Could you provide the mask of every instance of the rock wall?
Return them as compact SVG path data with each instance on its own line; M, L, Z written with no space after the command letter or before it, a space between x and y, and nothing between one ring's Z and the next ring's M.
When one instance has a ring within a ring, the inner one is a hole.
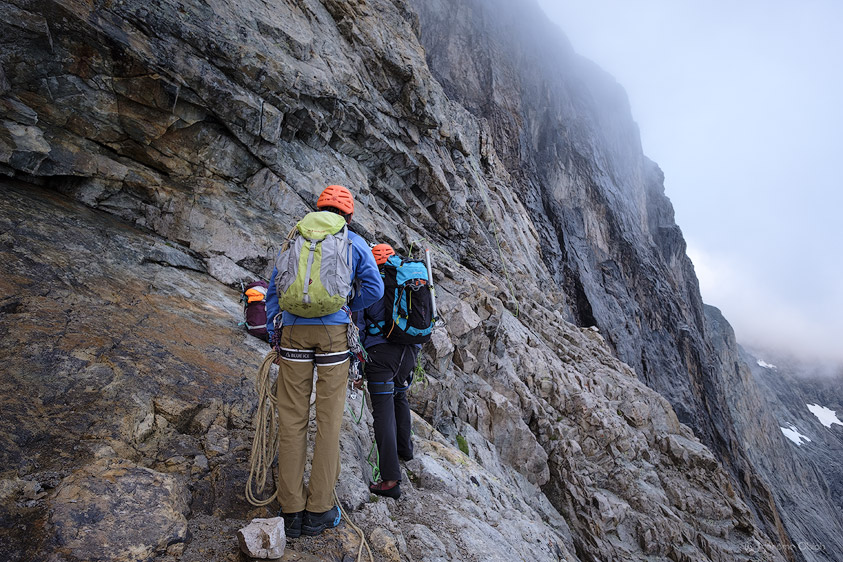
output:
M757 470L731 447L737 432L719 408L725 390L711 355L695 277L656 166L643 157L623 92L603 72L576 56L531 6L514 11L512 2L217 1L183 0L101 2L13 0L0 3L0 14L8 24L0 43L0 174L62 194L122 220L92 219L87 228L105 238L77 236L40 264L25 256L49 255L47 243L15 251L19 239L65 241L50 223L33 222L19 188L3 188L9 209L5 250L19 257L19 278L6 282L1 307L6 334L24 318L44 332L20 335L3 352L18 370L6 382L14 393L57 377L66 384L44 390L57 410L35 416L28 402L16 404L0 438L8 444L10 521L42 521L52 513L58 483L82 470L113 470L111 461L135 463L129 474L179 473L191 494L188 522L199 537L209 528L249 513L229 484L242 480L251 404L249 379L261 350L227 328L238 308L228 285L267 271L279 241L327 183L347 184L359 202L352 227L371 241L387 241L403 254L423 243L434 248L445 324L424 353L431 383L413 400L416 411L431 425L428 454L437 464L406 468L438 492L421 506L440 517L427 520L410 506L365 507L360 485L341 495L349 509L364 512L386 551L424 559L422 544L448 558L493 554L535 539L537 559L627 559L647 556L749 558L757 547L769 552L785 533L771 499L764 510L742 504ZM49 311L50 296L28 316L16 295L42 278L58 280L65 309ZM463 458L432 443L455 445L458 435L468 445L469 459L503 483L472 495L482 478L458 470ZM129 259L98 273L100 245L118 241L130 249L135 239L147 240ZM494 515L478 528L469 516L490 497L501 497L498 515L517 505L515 532ZM366 432L348 429L347 481L359 480ZM151 548L155 556L191 555L178 525ZM93 446L45 463L27 444L44 442L63 452L89 434ZM14 552L70 551L49 532ZM101 334L100 320L118 310L128 315L126 332ZM442 507L451 477L467 503L453 514ZM118 372L131 393L116 393L109 354L130 357ZM680 421L689 424L725 465L726 473ZM94 305L100 279L109 280L105 309ZM49 424L60 413L76 420L64 433ZM47 191L28 187L37 199L70 206ZM437 537L433 521L452 521L447 540ZM668 399L676 410L635 380L634 372ZM481 549L489 525L502 535ZM79 299L91 301L83 315L73 307ZM214 316L214 334L198 317ZM599 326L601 335L574 327ZM527 29L536 41L519 40Z
M770 437L766 447L754 443L747 449L752 453L776 495L778 504L795 506L782 515L790 520L787 526L801 528L800 537L794 546L806 553L806 559L813 555L820 559L832 552L827 545L835 543L827 535L836 533L832 525L811 526L805 524L816 519L815 513L840 513L843 506L843 426L831 420L824 423L810 410L809 406L819 406L837 413L838 418L843 409L843 371L840 366L809 362L767 350L741 350L739 356L767 400L765 423L772 425ZM800 445L785 437L782 430L794 430L811 440L798 439ZM748 417L742 422L749 424L758 418ZM836 552L843 552L843 547L838 546Z
M270 516L277 507L254 509L243 498L256 397L251 380L267 346L236 326L240 315L236 292L185 265L194 264L185 248L33 185L2 182L0 258L8 267L0 303L3 416L0 485L0 542L7 560L238 560L236 530L250 518ZM402 500L373 501L366 488L372 444L371 417L360 397L349 399L342 432L342 473L337 493L346 515L362 527L379 560L641 560L666 557L675 560L780 560L715 458L678 419L665 399L639 382L629 367L615 359L598 332L569 325L557 312L537 306L529 310L539 329L524 325L488 292L488 280L459 265L443 272L440 294L446 323L428 350L428 380L412 389L417 457L405 464ZM298 556L340 560L357 553L359 538L347 525L322 537L294 539L288 546Z
M718 309L706 305L706 318L715 358L723 375L719 384L733 392L722 392L719 406L720 418L734 428L736 439L730 445L732 455L743 457L745 463L757 467L755 472L742 474L752 502L764 521L773 521L775 526L768 529L768 534L784 553L793 553L794 558L809 560L833 560L843 549L840 518L839 497L830 487L828 481L840 474L835 462L827 462L839 448L833 438L820 446L817 455L803 455L782 434L780 427L789 427L782 422L781 385L786 381L779 381L777 393L765 379L759 379L757 361L739 347L733 331ZM803 420L811 414L803 404ZM787 507L776 510L776 505Z
M697 282L679 229L674 222L672 206L664 194L662 171L642 154L637 127L632 120L625 92L609 75L575 53L560 30L551 24L537 6L529 2L490 1L450 2L415 2L421 18L421 36L431 70L447 93L489 126L492 142L539 234L544 271L537 277L541 283L563 288L565 317L581 326L598 325L620 357L675 404L681 418L703 433L710 431L692 387L700 370L705 327Z
M774 445L782 442L768 411L774 396L759 390L741 358L729 323L703 306L696 277L670 203L664 193L662 171L644 156L624 91L613 78L575 53L562 34L533 3L491 0L460 2L418 0L413 3L421 17L421 38L431 70L447 94L488 125L497 152L541 237L542 257L552 279L541 278L541 283L565 289L565 318L581 326L598 325L618 357L633 367L640 378L670 401L682 422L690 425L727 468L771 538L789 557L813 559L814 553L796 548L793 544L825 545L824 553L842 551L833 538L843 532L843 525L825 486L817 485L823 462L800 468L786 450L781 456Z

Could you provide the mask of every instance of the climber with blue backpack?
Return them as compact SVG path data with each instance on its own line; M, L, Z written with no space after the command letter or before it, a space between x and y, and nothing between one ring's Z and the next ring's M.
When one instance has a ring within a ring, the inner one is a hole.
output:
M285 523L285 536L316 535L339 524L342 515L334 500L334 489L340 473L339 435L345 401L350 361L350 338L356 343L356 331L351 324L351 311L361 310L379 300L383 293L383 283L374 259L365 241L347 228L354 212L354 201L349 189L332 184L323 190L317 201L317 211L308 213L291 232L278 255L266 295L267 329L278 358L279 372L276 387L278 462L277 496ZM315 405L317 429L309 483L305 490L304 474L307 451L307 433L314 364L317 372Z
M410 409L406 394L412 381L412 375L421 344L429 340L435 319L435 303L432 292L431 272L424 262L400 258L389 244L378 244L371 249L384 281L384 296L357 316L357 323L367 355L364 372L373 410L373 424L378 453L380 480L370 484L369 491L374 494L397 499L401 496L399 459L407 461L413 458Z

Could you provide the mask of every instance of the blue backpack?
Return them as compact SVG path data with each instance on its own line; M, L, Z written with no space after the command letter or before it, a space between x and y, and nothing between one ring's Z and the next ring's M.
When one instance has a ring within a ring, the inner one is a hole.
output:
M421 344L430 340L435 319L431 291L431 284L425 264L422 260L403 259L396 255L389 257L383 267L385 304L385 319L367 319L368 326L367 331L371 334L381 333L390 343L411 344Z

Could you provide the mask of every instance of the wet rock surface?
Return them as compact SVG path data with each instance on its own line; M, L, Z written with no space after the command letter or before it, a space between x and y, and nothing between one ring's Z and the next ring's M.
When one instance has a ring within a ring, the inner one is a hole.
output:
M412 406L432 428L428 441L459 451L491 477L464 480L461 462L420 458L417 512L406 502L371 507L365 485L371 439L364 424L345 426L340 499L353 514L364 509L363 524L382 557L469 559L516 553L538 559L752 558L782 542L792 532L750 455L727 396L732 382L754 389L750 378L733 379L717 356L691 266L657 167L643 156L623 91L592 64L579 58L534 9L507 2L386 1L212 2L185 0L98 2L12 0L0 2L0 18L9 23L0 37L0 174L4 175L2 257L9 274L0 278L4 413L0 421L3 467L0 495L1 544L15 560L47 555L51 535L34 533L50 516L49 499L64 479L96 462L113 459L176 478L189 493L188 536L181 554L152 545L149 556L182 560L236 559L235 530L252 517L275 515L249 506L243 499L254 398L251 378L267 347L240 331L236 284L242 276L267 275L280 241L327 183L348 184L358 201L352 228L372 242L389 242L402 254L428 244L434 251L444 323L422 355L430 378L417 392ZM357 551L353 532L345 530L328 539L300 539L293 555L336 557ZM460 490L459 510L445 511L455 486ZM830 514L812 513L810 524L823 527ZM636 382L636 375L671 403Z

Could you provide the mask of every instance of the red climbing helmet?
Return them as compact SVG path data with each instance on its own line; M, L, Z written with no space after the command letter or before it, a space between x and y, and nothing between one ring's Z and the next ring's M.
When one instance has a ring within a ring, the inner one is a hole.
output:
M395 252L391 245L384 243L375 245L372 249L372 252L376 262L379 266L384 264L390 256L395 255Z
M349 220L354 211L354 201L351 192L346 188L340 185L329 185L323 190L318 199L316 205L318 209L330 207L338 210L347 215Z

